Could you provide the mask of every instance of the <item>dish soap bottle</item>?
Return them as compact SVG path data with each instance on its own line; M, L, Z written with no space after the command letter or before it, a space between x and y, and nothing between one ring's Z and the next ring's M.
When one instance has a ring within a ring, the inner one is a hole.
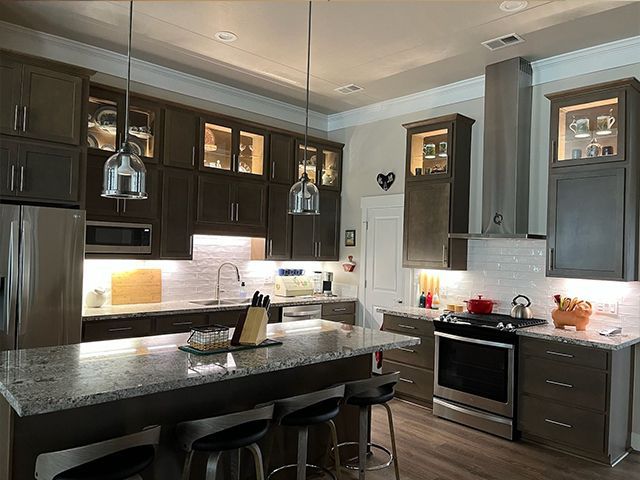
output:
M246 285L244 281L241 283L239 294L239 297L243 299L247 298Z
M431 309L432 307L433 301L433 297L430 291L429 291L426 298L426 305L425 305L427 309Z
M425 308L426 302L426 298L423 290L419 298L419 307L421 308Z

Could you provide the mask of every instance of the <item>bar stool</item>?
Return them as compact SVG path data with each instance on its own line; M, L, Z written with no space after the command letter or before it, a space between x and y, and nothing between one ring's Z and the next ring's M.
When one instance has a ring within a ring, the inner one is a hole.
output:
M351 445L358 445L358 456L348 461L356 463L346 464L345 468L359 471L359 480L364 480L366 471L378 470L389 467L393 462L396 480L400 480L398 461L392 413L388 403L394 397L396 384L399 378L399 372L395 372L345 384L345 395L344 400L345 404L359 407L359 442L344 442L339 445L337 450L344 446ZM380 445L370 442L369 436L370 428L370 414L373 405L382 405L387 412L392 451ZM390 459L385 463L366 467L367 456L371 455L371 449L377 449L387 454Z
M307 467L328 474L333 480L340 480L340 460L338 452L335 457L335 464L336 474L323 467L307 463L308 432L311 425L328 424L332 439L332 446L337 453L337 433L335 424L333 420L339 413L340 403L344 395L344 384L327 389L275 401L274 421L282 426L293 427L297 428L298 435L297 448L297 463L281 466L270 472L267 478L271 479L275 474L287 469L296 468L296 480L306 480Z
M85 446L59 451L41 454L36 458L35 478L39 480L142 480L140 474L153 463L155 452L155 445L159 444L160 426L149 428L137 433Z
M261 452L257 442L263 438L268 431L271 420L273 416L274 406L270 404L250 410L199 420L183 422L177 425L176 434L181 447L187 454L182 474L182 480L188 480L190 476L191 463L195 452L208 453L206 472L206 480L215 480L220 457L226 451L238 450L238 459L242 449L246 448L250 451L254 459L257 480L264 480L264 472ZM238 460L236 474L239 476L240 465Z

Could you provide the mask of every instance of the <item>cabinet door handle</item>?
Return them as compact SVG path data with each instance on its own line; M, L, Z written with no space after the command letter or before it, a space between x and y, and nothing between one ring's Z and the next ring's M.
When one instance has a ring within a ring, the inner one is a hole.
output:
M116 199L116 213L119 213L120 211L120 199Z
M398 350L409 353L415 354L416 352L416 351L411 349L400 347Z
M550 248L548 249L549 265L549 270L553 270L554 268L554 248Z
M551 351L547 350L546 353L550 355L558 356L566 358L574 358L574 355L570 354L563 353L554 351Z
M556 140L552 140L551 145L551 155L552 163L558 162L557 161L557 144Z
M560 422L546 418L545 419L544 421L548 423L566 428L573 428L573 426L572 425L561 422Z
M234 213L235 203L231 203L230 220L233 221L234 221Z
M275 177L275 169L276 163L274 159L271 164L271 178L274 179Z
M320 240L318 243L318 253L317 257L320 258L322 255L322 245Z
M123 202L123 206L122 213L126 213L127 200L125 199L123 199L122 202Z
M547 379L546 382L548 384L562 387L567 388L573 388L573 385L561 382L559 382Z
M27 115L28 109L27 111L27 106L23 106L22 128L22 132L26 132L27 124Z
M269 241L269 256L272 256L273 254L273 241L271 238Z
M19 109L19 105L16 104L15 106L14 113L14 121L13 130L16 131L18 130Z
M180 322L174 322L173 321L172 326L182 326L191 325L194 323L191 321L184 321Z
M232 156L232 168L234 171L238 171L239 170L237 160L237 155L235 152Z
M25 172L24 165L21 165L20 170L20 174L19 191L22 192L23 192L24 188L24 182Z
M235 221L238 222L239 220L239 203L236 203L235 212Z
M194 145L192 148L192 153L191 164L193 168L195 165L195 160L196 148Z
M399 376L399 381L406 383L412 384L416 384L415 383L413 380L407 379L400 377Z
M347 308L335 308L334 307L333 312L342 312L347 310Z
M10 182L9 191L12 192L14 191L15 187L15 166L13 163L10 167Z
M442 247L442 262L445 267L447 264L447 248L445 244L443 244Z
M108 328L108 332L115 332L128 331L133 330L133 327L129 326L129 327Z
M414 330L417 328L414 326L403 324L398 324L397 326L401 328L407 329Z

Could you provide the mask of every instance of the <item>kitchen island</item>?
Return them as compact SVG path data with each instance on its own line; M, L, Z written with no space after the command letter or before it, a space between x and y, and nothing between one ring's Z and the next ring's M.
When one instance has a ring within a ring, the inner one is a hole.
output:
M188 334L175 334L0 353L0 434L0 478L17 479L33 478L35 459L39 453L69 448L131 433L150 425L163 425L163 432L153 478L160 480L179 478L182 457L176 449L173 428L178 422L252 408L256 404L320 389L335 384L370 376L372 352L419 344L416 338L320 320L311 320L269 325L268 337L282 341L280 346L205 356L188 354L178 350L178 346L186 343ZM293 441L288 432L277 432L274 441L272 465L291 459ZM357 438L357 413L345 410L337 420L341 441ZM322 460L324 449L315 448L310 459ZM321 427L310 435L328 435Z

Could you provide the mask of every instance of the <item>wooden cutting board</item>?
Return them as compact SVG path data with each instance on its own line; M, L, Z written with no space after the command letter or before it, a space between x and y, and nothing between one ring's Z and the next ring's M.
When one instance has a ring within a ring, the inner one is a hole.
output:
M111 285L113 305L156 303L162 302L162 286L161 269L139 269L120 272L112 273Z

